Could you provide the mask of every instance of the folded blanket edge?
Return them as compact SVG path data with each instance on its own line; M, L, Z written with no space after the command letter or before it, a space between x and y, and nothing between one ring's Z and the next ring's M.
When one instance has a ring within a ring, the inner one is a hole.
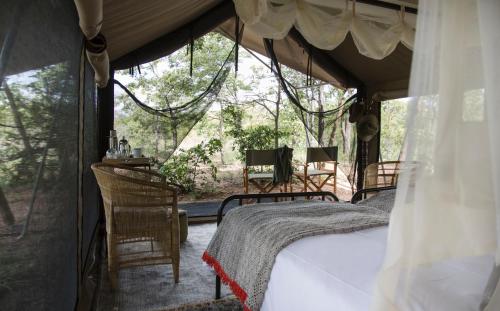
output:
M219 262L206 251L205 250L202 256L202 260L214 270L216 274L220 277L222 283L228 285L233 293L240 301L243 305L245 311L252 311L245 303L248 296L246 292L240 286L236 281L232 279L227 275L222 267Z

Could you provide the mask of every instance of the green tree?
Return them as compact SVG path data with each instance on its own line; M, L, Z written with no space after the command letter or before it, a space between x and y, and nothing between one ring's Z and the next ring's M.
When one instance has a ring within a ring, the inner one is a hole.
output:
M408 107L408 103L403 100L391 100L382 103L381 108L382 108L381 115L381 157L383 161L398 160L405 139L406 129L406 119Z
M214 77L225 61L233 45L231 41L215 33L211 33L195 41L192 69L193 73L192 78L189 73L191 64L189 55L182 49L169 56L150 63L143 68L143 74L136 76L135 81L128 84L128 88L136 94L141 95L144 102L157 109L163 109L174 108L194 98L203 91L207 89ZM203 108L195 107L181 115L175 111L169 111L167 117L160 117L149 114L138 107L129 99L127 95L118 96L117 104L118 110L115 128L129 137L131 145L145 147L145 153L153 155L161 160L165 160L180 144L185 135L191 130L191 126L184 126L181 120L188 121L193 125L202 118L208 108L212 103L206 103Z

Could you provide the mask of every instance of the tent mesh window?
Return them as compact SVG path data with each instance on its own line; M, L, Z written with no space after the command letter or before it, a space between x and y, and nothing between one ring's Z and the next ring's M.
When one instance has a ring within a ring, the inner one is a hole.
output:
M70 1L7 0L0 2L0 231L0 305L2 310L69 310L74 308L78 296L81 261L86 258L98 216L96 188L88 167L96 158L96 120L95 91L90 70L80 71L82 39L74 3ZM84 194L79 201L79 192Z
M217 99L220 91L229 74L234 63L236 46L233 46L225 59L220 60L220 67L218 71L213 73L213 77L206 77L202 80L210 81L204 90L188 101L180 103L171 103L168 98L168 94L164 94L164 102L145 103L140 100L124 85L115 79L113 82L124 91L137 106L148 113L159 118L169 130L164 133L165 137L166 151L164 156L168 159L171 156L191 130L202 118ZM210 52L206 50L202 52Z
M267 64L250 50L245 49L250 55L270 69L275 78L281 92L285 94L288 102L293 108L297 116L302 122L306 136L306 146L330 146L339 145L341 166L339 166L352 188L356 179L355 175L356 135L355 127L347 122L349 116L348 111L351 106L358 103L359 96L350 90L345 93L351 95L336 105L325 110L322 105L316 107L311 103L307 103L295 85L286 79L286 73L282 73L281 66L273 49L273 41L264 39L267 55L271 60L271 65ZM235 44L225 59L219 60L221 67L208 78L207 87L193 98L183 103L169 103L168 92L159 91L163 100L156 102L143 102L135 96L134 92L130 90L118 80L113 81L118 88L125 92L126 96L140 108L151 115L151 123L160 123L168 129L165 133L165 151L162 155L166 160L172 155L193 127L206 113L212 104L220 99L218 97L228 75L236 72L231 72L232 67L238 65L237 52L239 46ZM322 85L321 81L313 79L308 72L306 76L308 82L307 87L312 93L315 89L311 82L315 81L317 85ZM201 50L202 53L210 53L210 50ZM135 70L129 70L132 75ZM293 70L288 68L284 71ZM191 68L193 61L191 57Z

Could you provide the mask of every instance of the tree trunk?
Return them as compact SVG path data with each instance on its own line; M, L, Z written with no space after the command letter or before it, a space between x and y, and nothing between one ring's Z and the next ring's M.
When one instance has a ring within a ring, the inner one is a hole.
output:
M328 145L330 146L334 145L336 136L336 131L338 126L340 126L342 133L343 128L343 124L342 115L343 111L344 110L340 109L339 110L337 113L336 119L333 125L332 129L330 133L329 141ZM341 103L340 103L339 106L343 104ZM342 135L344 134L343 132Z
M305 118L306 132L306 143L307 147L311 147L311 143L310 132L310 127L308 115L306 115ZM302 114L303 116L303 113ZM304 117L303 118L304 120Z
M346 143L347 139L346 132L347 132L347 128L346 120L342 119L341 121L340 119L340 126L342 141L342 145L344 153L345 154L349 154L347 148L348 144Z
M279 118L280 112L281 92L281 87L279 83L278 85L277 95L276 104L276 112L274 120L275 122L275 148L277 149L279 146Z
M3 84L5 93L7 97L14 119L14 121L22 140L26 154L30 157L34 156L33 155L33 150L30 143L29 138L26 132L16 101L6 81L4 81Z
M9 226L13 225L15 221L14 217L10 208L8 204L8 202L3 192L1 186L0 189L0 216L1 216L4 223Z
M170 110L169 109L170 119L170 125L172 133L172 145L173 143L172 153L177 149L178 145L178 138L177 123L175 113L170 109L170 105L168 101L167 102L167 106Z
M156 116L155 125L155 158L158 158L159 154L159 149L160 131L160 125L159 118L160 117Z
M300 112L306 131L306 145L308 148L311 147L311 140L310 135L313 135L310 121L309 114L305 114L304 112ZM305 97L308 104L309 110L311 107L307 89L305 89Z
M224 125L223 110L223 106L221 103L220 107L219 120L218 130L219 138L221 140L221 144L223 141L223 133ZM222 147L220 151L220 160L222 165L225 165L223 147Z
M177 149L178 145L178 139L177 126L174 119L173 121L172 119L171 127L172 131L172 135L173 151L175 151Z
M323 112L324 111L322 95L322 86L319 86L318 89L318 101L317 99L318 105L318 110L316 110L321 113L320 114L318 114L318 130L317 137L318 143L320 146L324 146L323 137L324 133L325 125L324 115L320 112Z

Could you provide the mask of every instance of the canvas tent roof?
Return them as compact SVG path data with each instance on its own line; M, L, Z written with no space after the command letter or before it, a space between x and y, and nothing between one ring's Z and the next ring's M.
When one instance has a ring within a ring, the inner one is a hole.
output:
M102 32L107 40L107 49L112 69L124 69L154 60L169 54L187 44L191 37L197 38L213 30L217 30L234 40L234 18L236 14L233 2L229 0L145 0L141 1L103 0L102 21ZM377 93L384 98L394 98L406 96L411 63L412 52L400 43L394 52L382 60L374 60L361 55L355 47L351 36L347 35L346 39L336 48L330 51L313 48L313 61L312 76L340 87L354 87L363 86L368 93L372 95ZM274 41L274 48L280 62L303 73L307 73L307 48L309 44L296 29L292 29L284 39ZM414 5L416 0L397 1L393 0L358 0L358 10L378 12L385 10L394 14L399 4ZM265 54L261 37L247 27L243 32L242 45L259 53ZM20 63L21 68L10 67L8 74L18 72L56 62L48 55L45 57L31 58L37 64ZM407 13L407 20L411 23L415 23L415 14ZM99 0L92 0L85 3L98 6ZM39 53L43 56L43 39ZM32 15L28 9L24 15ZM8 34L0 34L3 40Z
M106 36L108 43L108 51L111 61L117 60L121 57L138 49L164 35L172 32L196 20L222 2L222 0L185 0L181 1L169 0L150 0L134 1L112 0L104 0L103 11L103 19L102 32ZM214 11L211 15L217 13Z
M102 33L107 37L108 50L111 66L115 69L123 69L148 62L171 53L189 42L190 37L197 38L212 30L217 30L234 40L234 22L236 14L233 2L220 0L189 0L179 1L149 0L139 1L104 0L103 11ZM407 91L412 52L400 43L394 52L382 60L374 60L360 54L354 45L352 38L349 34L340 46L331 51L314 48L312 76L340 87L356 87L363 86L370 95L377 93L385 98L393 98L405 96ZM274 47L280 62L303 73L307 72L307 57L306 48L308 43L294 27L283 40L274 40ZM417 0L396 1L358 0L358 10L369 12L389 12L394 15L400 4L408 5L410 8L406 18L410 24L415 22L414 6ZM248 27L243 31L242 45L259 53L265 54L262 39Z

